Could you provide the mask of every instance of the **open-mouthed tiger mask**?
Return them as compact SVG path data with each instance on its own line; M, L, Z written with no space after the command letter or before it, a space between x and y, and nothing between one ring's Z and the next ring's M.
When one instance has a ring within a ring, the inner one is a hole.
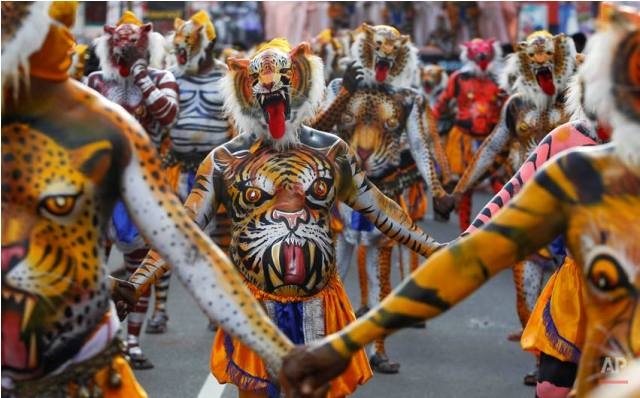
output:
M283 39L275 39L258 48L256 54L250 59L240 59L230 58L226 61L230 69L222 84L225 95L225 106L236 123L240 132L254 133L282 147L298 143L298 130L303 123L313 115L321 99L324 87L323 68L322 62L317 56L313 55L309 44L303 43L293 48Z
M570 78L576 70L577 66L575 44L571 38L563 34L553 36L545 31L539 31L531 34L526 41L519 43L516 53L512 56L517 59L511 65L515 70L511 72L518 77L514 80L515 91L529 91L533 96L542 94L553 97L559 94L565 89Z
M363 23L360 27L351 50L352 58L360 62L369 78L379 83L385 83L404 86L409 86L414 78L417 67L417 49L412 44L408 35L401 35L399 31L391 26L381 25L373 26Z
M201 60L205 57L207 48L216 37L215 29L208 16L205 11L200 11L187 21L177 18L175 19L174 24L175 33L172 41L178 69L182 71L197 72Z

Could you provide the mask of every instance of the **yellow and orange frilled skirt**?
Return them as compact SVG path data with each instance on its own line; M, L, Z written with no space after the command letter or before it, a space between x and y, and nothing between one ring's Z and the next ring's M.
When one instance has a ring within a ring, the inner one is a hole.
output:
M450 168L451 173L461 176L464 172L466 168L471 162L477 149L482 141L484 137L475 137L467 133L459 127L454 125L448 135L445 147L445 151Z
M566 362L578 363L585 338L586 311L583 293L583 282L580 268L571 257L566 257L564 264L551 276L539 298L521 337L521 345L524 350L537 354L543 352L560 360Z
M219 329L214 339L210 361L210 368L212 373L220 383L231 383L237 385L239 389L273 396L277 391L270 381L265 365L258 355L238 341ZM269 309L271 303L284 303L302 302L306 311L312 315L323 316L323 319L310 319L309 322L323 322L324 331L320 332L317 339L342 329L355 319L348 297L338 277L334 275L326 287L314 296L306 297L285 297L266 293L247 283L254 296L261 301L272 319L275 317ZM343 374L332 382L328 397L342 397L352 394L358 386L363 384L371 378L372 374L367 357L363 349L354 355L348 368ZM312 304L314 301L323 308L321 313L315 312ZM309 325L304 324L303 329L314 329Z

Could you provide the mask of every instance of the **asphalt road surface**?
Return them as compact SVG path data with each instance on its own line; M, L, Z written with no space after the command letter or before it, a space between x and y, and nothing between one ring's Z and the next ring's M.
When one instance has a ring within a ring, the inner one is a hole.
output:
M506 336L519 328L515 307L515 294L511 271L504 271L492 279L483 287L460 304L434 320L429 321L426 329L406 329L390 337L387 343L387 351L391 359L399 361L402 365L399 374L393 375L376 374L368 383L357 390L353 397L384 397L413 398L444 397L510 397L534 397L534 388L522 385L522 377L534 367L534 358L520 349L519 344L507 341ZM145 353L155 365L155 369L136 371L137 378L152 398L197 397L202 398L237 397L234 387L218 385L209 374L209 356L214 333L208 330L206 317L197 309L196 304L176 278L172 282L168 304L170 320L166 334L154 335L142 333L141 344ZM447 241L458 235L457 215L453 214L449 223L434 222L429 214L421 226L438 240ZM355 307L360 304L355 263L344 282ZM474 196L474 211L491 197L487 194L479 193ZM109 263L113 267L122 262L119 253L113 253ZM399 280L398 266L393 266L393 278Z

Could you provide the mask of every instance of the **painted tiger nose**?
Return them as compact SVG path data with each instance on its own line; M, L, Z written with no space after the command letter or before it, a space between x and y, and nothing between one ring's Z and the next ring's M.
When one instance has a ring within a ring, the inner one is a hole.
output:
M287 225L290 230L295 230L300 222L307 222L308 216L306 210L302 209L297 211L292 212L288 212L276 209L275 208L272 214L274 220L280 221L284 221Z
M26 245L23 241L15 244L7 246L3 246L1 251L2 273L8 272L23 259L26 255Z
M358 148L357 149L357 153L360 158L363 162L367 160L371 155L373 153L373 149L367 149L360 147Z

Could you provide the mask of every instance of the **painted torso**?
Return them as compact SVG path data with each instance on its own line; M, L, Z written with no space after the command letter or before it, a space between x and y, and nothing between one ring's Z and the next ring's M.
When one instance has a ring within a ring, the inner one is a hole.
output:
M229 126L223 110L224 99L219 87L220 79L225 75L226 70L216 69L208 73L199 75L185 74L180 75L176 73L176 81L179 87L179 100L180 108L176 123L170 130L171 147L176 153L187 154L195 152L204 153L228 141L229 137Z
M607 358L615 362L617 358L624 357L628 360L640 357L640 335L637 330L640 317L640 243L636 237L640 235L640 226L637 221L640 216L640 175L621 162L610 144L583 153L577 152L566 157L559 164L558 169L562 170L562 178L555 179L558 195L562 202L567 219L565 237L569 249L581 266L585 280L587 317L588 321L586 342L581 359L579 382L593 387L597 385L599 378L607 376L603 371L602 360Z
M81 348L95 331L109 309L110 301L103 247L106 223L119 191L118 171L131 157L123 135L114 127L114 122L97 101L82 88L66 84L64 89L45 94L33 107L3 112L2 131L2 293L2 367L3 373L17 380L35 378L49 373L76 356ZM74 100L60 101L71 96ZM120 119L123 130L127 125Z
M496 82L487 76L478 76L468 73L455 73L451 78L455 84L457 112L456 117L455 124L462 128L471 135L482 137L487 136L493 129L499 120L501 107L504 99L501 91Z
M568 121L569 116L564 112L564 101L560 99L556 101L545 109L539 109L533 103L523 100L518 96L514 96L508 102L506 111L506 124L513 139L511 144L509 158L511 166L515 171L521 166L531 152L544 137L548 133L556 127Z
M359 156L362 168L366 173L368 178L388 195L394 197L400 187L396 189L383 189L383 180L396 176L401 162L401 154L406 138L404 134L408 115L415 100L416 92L403 89L398 90L388 86L376 86L358 90L351 96L338 120L337 127L339 136L344 139Z
M339 160L330 160L327 153L340 141L334 136L305 128L301 135L301 144L293 148L279 151L252 136L241 135L213 152L215 167L214 176L224 188L225 195L223 201L232 219L232 233L230 251L231 259L248 282L264 291L286 296L305 296L314 294L323 288L335 272L335 257L332 232L329 226L329 211L337 197Z
M134 83L134 77L132 76L126 78L112 79L105 80L104 76L102 72L93 72L88 79L88 86L94 89L111 101L121 106L137 119L149 134L156 147L160 146L162 136L166 127L156 119L148 109L150 105L145 99L142 91L140 87ZM150 78L157 87L161 89L166 86L175 84L169 72L151 68L147 68L148 74ZM153 97L150 101L154 101Z

